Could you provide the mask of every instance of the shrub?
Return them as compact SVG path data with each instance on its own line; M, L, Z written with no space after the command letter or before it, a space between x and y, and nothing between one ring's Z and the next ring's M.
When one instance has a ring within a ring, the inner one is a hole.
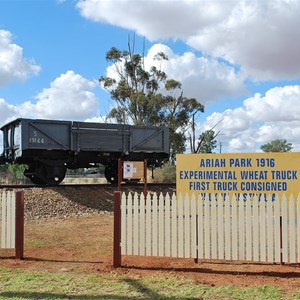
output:
M171 164L172 163L168 162L161 167L154 170L154 178L152 181L152 182L157 183L175 183L176 181L176 166Z

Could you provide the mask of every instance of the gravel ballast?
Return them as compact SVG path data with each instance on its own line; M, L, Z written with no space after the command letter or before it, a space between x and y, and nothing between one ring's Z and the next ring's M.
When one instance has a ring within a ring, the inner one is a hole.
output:
M24 189L25 220L36 220L54 218L65 218L73 216L82 216L90 214L113 213L113 206L114 192L117 188L114 186L100 186L78 186L42 187L37 187ZM173 187L158 186L147 189L151 193L171 193L175 191ZM126 186L121 188L123 192L141 193L143 190L143 185L137 186Z

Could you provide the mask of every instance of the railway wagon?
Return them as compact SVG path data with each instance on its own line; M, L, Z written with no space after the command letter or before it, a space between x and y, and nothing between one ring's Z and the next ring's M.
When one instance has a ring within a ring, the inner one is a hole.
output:
M43 120L39 119L28 119L20 118L5 125L1 129L3 132L3 152L0 157L0 163L10 163L25 164L29 167L24 171L24 175L30 179L34 184L44 184L55 185L60 183L64 179L67 169L88 168L94 166L99 163L105 166L105 176L108 182L116 183L118 179L118 159L141 161L146 159L149 166L160 166L169 155L169 133L168 128L164 127L148 126L137 126L117 124L80 122L76 121Z

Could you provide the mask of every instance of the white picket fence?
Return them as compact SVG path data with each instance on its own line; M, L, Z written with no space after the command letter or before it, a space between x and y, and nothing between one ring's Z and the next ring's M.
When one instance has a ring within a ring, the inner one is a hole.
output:
M12 191L4 191L0 193L0 212L1 240L0 247L6 249L11 249L15 248L15 244L16 220L16 197L14 192Z
M177 196L148 194L145 200L144 194L121 194L121 255L130 255L176 257L230 260L269 262L278 262L295 263L300 262L300 195L296 200L292 195L287 199L284 195L280 200L277 195L273 202L271 196L259 199L257 196L238 199L234 196L227 196L209 194L189 197Z

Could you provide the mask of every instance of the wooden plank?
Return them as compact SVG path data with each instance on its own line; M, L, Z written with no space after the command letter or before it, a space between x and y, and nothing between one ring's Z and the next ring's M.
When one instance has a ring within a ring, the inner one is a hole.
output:
M152 213L151 198L149 192L146 197L146 256L151 256L152 254Z
M266 262L264 261L268 260L266 258L266 217L266 210L265 199L264 195L261 195L260 200L260 261Z
M256 195L254 195L253 200L253 260L255 261L259 261L259 220L259 212L258 214L259 209L259 205L258 196Z
M212 194L211 197L211 238L211 258L213 259L217 259L218 255L217 254L218 247L217 242L217 202L215 194Z
M158 254L158 198L156 192L153 196L152 201L152 254L153 256L157 256Z
M138 255L139 253L139 197L137 193L135 191L133 198L133 253L134 255Z
M244 205L245 207L244 202L243 196L241 193L239 196L239 203L238 207L239 217L239 260L244 260L245 258L245 219L244 214L245 212Z
M269 193L267 200L267 261L270 262L274 262L274 219L273 214L274 216L273 209L272 197Z
M178 200L178 257L184 257L184 233L183 227L184 229L183 220L183 197L180 193Z
M140 221L139 219L140 229L140 233L139 254L141 255L145 255L145 197L144 193L141 193L140 196L139 207Z
M246 260L252 260L252 231L251 205L251 199L249 195L249 193L246 198Z
M193 258L197 258L197 221L196 223L197 216L197 212L196 199L195 194L192 194L191 201L191 257Z
M132 255L133 253L132 249L133 245L133 231L132 233L133 227L133 200L132 195L130 192L127 197L127 252L126 250L127 255Z
M124 255L127 253L127 213L127 201L126 194L124 193L122 193L121 198L121 254Z
M178 246L177 241L177 236L178 238L177 231L177 206L178 204L177 199L175 193L173 193L171 202L172 210L172 252L171 256L173 257L177 257L178 254L177 249Z
M231 203L230 198L228 194L225 195L225 202L224 200L225 210L225 259L227 260L231 260L231 237L230 239L231 233L231 213L230 209Z
M296 234L296 230L295 226L297 219L296 221L295 214L295 209L294 198L292 194L291 193L289 200L289 213L288 217L289 237L289 262L291 263L295 263L296 261L296 239L295 241Z
M6 248L11 248L11 240L12 222L12 216L11 207L12 195L11 191L8 191L7 194L6 201L7 217L6 215L7 220L6 241Z
M2 197L2 222L1 239L1 248L6 248L7 246L6 240L7 236L6 237L7 220L6 216L7 210L7 193L5 192L3 192Z
M170 227L171 217L170 202L170 198L169 193L167 193L165 199L165 256L170 257L171 255L171 232Z
M158 213L159 217L159 223L158 225L159 231L158 242L159 240L158 249L159 253L157 254L160 256L164 256L164 246L165 242L164 227L165 220L164 219L164 197L161 192L158 199L159 200L158 209L159 209Z
M203 259L204 257L204 243L203 224L203 196L200 194L199 194L197 202L197 213L198 233L198 257L199 259Z
M282 220L282 256L283 262L288 262L288 221L287 204L287 200L285 195L283 195L282 200L282 208L281 212Z
M224 225L223 206L223 198L221 194L219 194L217 203L218 205L218 259L224 259Z
M189 258L191 257L190 252L190 234L191 236L190 229L190 200L188 195L186 195L184 201L184 256L185 258Z
M234 260L238 260L238 223L237 204L237 199L235 194L233 194L232 199L232 244L231 242L232 248L232 259Z
M274 242L275 254L274 261L278 263L280 262L281 251L280 242L280 201L278 196L276 193L275 197L274 206Z
M206 259L210 259L211 257L210 251L211 245L210 238L211 234L210 217L210 207L209 194L207 193L205 194L204 207L204 256Z

